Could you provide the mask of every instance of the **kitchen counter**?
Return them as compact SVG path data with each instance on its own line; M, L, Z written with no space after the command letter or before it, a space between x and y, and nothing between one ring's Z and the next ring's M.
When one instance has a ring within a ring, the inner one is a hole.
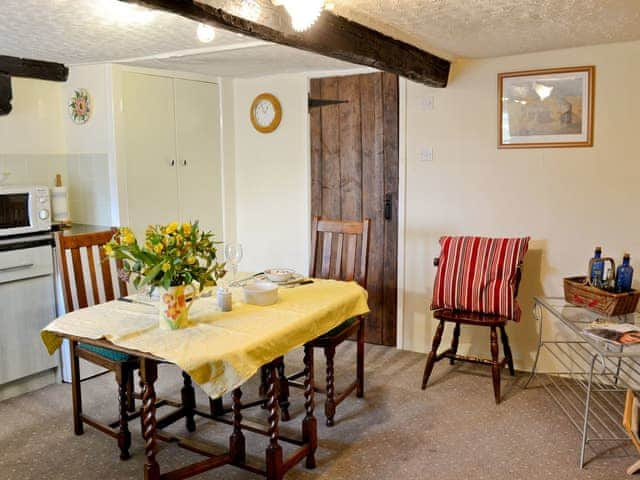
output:
M69 236L90 233L108 230L112 228L111 226L106 226L86 224L73 224L69 227L63 225L59 223L52 223L52 231L56 232L58 231L62 231L64 236Z

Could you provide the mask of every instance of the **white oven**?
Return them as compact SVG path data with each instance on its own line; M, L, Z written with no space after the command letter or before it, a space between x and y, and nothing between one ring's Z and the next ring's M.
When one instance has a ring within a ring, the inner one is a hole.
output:
M43 186L0 186L0 237L29 234L51 230L51 215L49 189Z

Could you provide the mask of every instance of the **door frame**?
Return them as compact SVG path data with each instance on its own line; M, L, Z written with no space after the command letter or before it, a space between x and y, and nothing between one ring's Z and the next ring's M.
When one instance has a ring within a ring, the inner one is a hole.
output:
M403 77L398 76L399 127L398 134L398 161L399 165L398 188L398 221L397 244L397 278L396 349L404 350L404 320L406 273L405 253L406 249L406 162L406 104L407 80ZM307 180L306 184L307 194L307 231L311 230L311 155L310 132L310 115L306 115L305 120L305 149L307 172ZM347 70L312 72L306 72L307 89L309 93L311 79L338 76L345 76L378 72L378 70L368 67L361 67Z

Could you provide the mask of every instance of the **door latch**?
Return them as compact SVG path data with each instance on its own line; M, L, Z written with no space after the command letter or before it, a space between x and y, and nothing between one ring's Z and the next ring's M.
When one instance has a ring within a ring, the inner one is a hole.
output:
M385 220L391 220L392 216L392 193L391 195L390 193L385 195L384 206L384 216Z

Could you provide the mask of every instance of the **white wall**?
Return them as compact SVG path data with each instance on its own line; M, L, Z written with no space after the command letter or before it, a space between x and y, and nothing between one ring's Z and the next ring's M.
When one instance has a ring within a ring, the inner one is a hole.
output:
M640 256L640 225L636 220L638 208L637 189L640 184L640 156L636 141L640 124L640 41L483 60L456 62L448 88L434 89L409 82L407 87L406 279L404 318L404 347L412 350L427 351L436 324L427 309L431 296L435 271L431 259L438 254L438 238L444 234L469 234L503 236L531 235L532 241L524 266L520 297L524 314L521 324L508 327L517 366L528 369L534 353L536 334L531 309L533 295L562 296L562 277L584 273L595 245L603 245L604 253L619 259L626 250L637 260ZM502 72L576 65L596 65L595 120L595 144L593 148L499 150L496 146L497 132L497 73ZM487 354L488 332L463 333L461 349L467 349L474 342L473 351ZM433 162L419 162L418 153L425 146L433 146ZM424 111L421 107L424 96L434 96L434 111ZM633 261L637 271L640 263Z
M110 134L111 128L110 65L95 65L71 67L68 81L62 85L62 97L59 108L63 114L64 138L67 157L67 176L64 180L69 190L70 211L73 222L109 226L118 222L112 211L110 172ZM79 125L73 122L68 113L68 103L75 90L85 88L89 92L91 104L91 117L87 123Z
M62 154L66 152L65 148L61 113L58 107L62 94L62 83L31 79L17 78L12 78L13 98L13 110L9 115L0 117L0 152L4 154Z
M245 256L240 268L249 271L256 271L273 266L289 267L306 273L308 269L310 199L309 188L309 134L307 104L308 81L305 75L280 75L251 79L239 79L234 81L235 147L235 163L237 240L244 245ZM282 121L278 129L271 134L263 134L256 131L251 124L249 114L251 104L255 97L264 92L272 93L281 101L283 113Z
M13 110L9 115L0 117L0 172L10 172L9 184L36 184L53 186L56 173L66 174L66 163L62 116L58 107L62 94L61 83L30 79L12 78L13 96Z

